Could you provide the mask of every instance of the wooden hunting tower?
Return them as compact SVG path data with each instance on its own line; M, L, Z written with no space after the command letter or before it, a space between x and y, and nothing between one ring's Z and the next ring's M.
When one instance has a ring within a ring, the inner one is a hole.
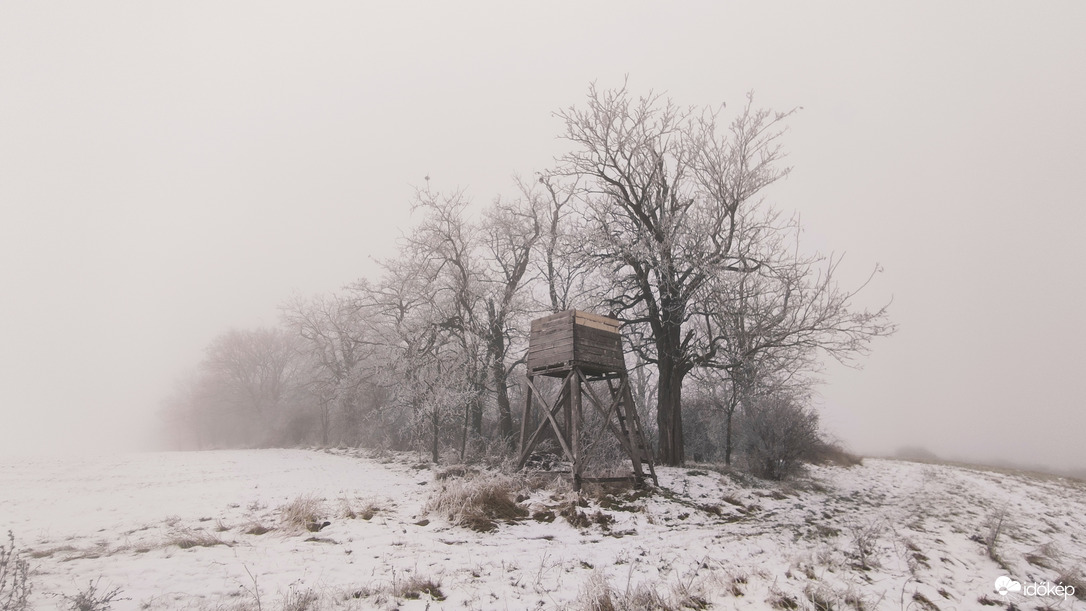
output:
M646 443L631 391L625 364L618 320L575 310L568 310L532 321L527 358L527 389L521 429L519 468L524 467L538 442L551 431L572 466L574 489L579 490L583 481L611 481L633 479L640 485L644 483L643 463L647 463L654 485L658 485L651 452ZM605 431L583 431L582 396L587 396L590 404L603 419L604 428L613 434L631 461L633 469L632 478L583 478L584 463L581 446L582 438L590 438ZM562 378L562 383L553 402L548 402L535 382L539 376ZM607 393L603 398L592 388L591 382L606 382ZM541 417L530 435L532 416L537 407Z

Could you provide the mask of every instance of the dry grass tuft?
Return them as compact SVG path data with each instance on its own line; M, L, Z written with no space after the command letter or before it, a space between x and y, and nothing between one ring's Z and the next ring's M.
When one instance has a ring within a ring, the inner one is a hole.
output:
M322 523L325 516L324 502L319 498L307 495L302 495L280 508L281 521L286 529L298 531L307 531L310 525L316 523Z
M472 478L447 480L436 493L432 495L425 508L426 511L445 514L452 523L481 532L487 532L495 530L499 521L509 522L526 517L529 512L515 502L516 494L523 485L520 481L502 474L482 474Z
M941 611L939 607L922 593L918 592L913 593L912 600L916 608L922 611Z
M357 514L357 517L363 520L371 520L376 514L385 509L383 505L375 501L370 500L361 508Z
M285 596L282 603L282 611L317 611L320 607L320 597L317 593L310 589L296 590L292 588Z
M619 591L612 587L606 575L594 570L581 587L576 598L568 608L583 611L641 611L649 609L656 611L678 611L682 609L691 609L698 610L711 608L709 602L682 584L674 588L671 596L662 596L651 584L643 583L632 589L628 584L625 592Z
M593 572L580 589L576 603L578 609L585 611L615 611L620 608L616 603L615 594L606 577L597 572Z
M447 598L442 591L439 582L434 582L432 579L422 578L418 576L412 576L406 580L395 584L393 590L393 595L397 597L412 600L418 600L424 595L436 601L443 601Z
M257 536L265 534L273 530L273 529L264 525L259 523L254 522L248 525L244 531L244 534L253 535Z
M1056 579L1056 583L1066 586L1070 586L1074 588L1074 597L1082 601L1086 601L1086 577L1082 573L1068 572L1064 572Z
M169 540L169 544L176 545L182 549L188 549L196 547L211 547L219 545L230 545L213 534L202 530L188 529L177 529Z
M469 468L463 465L453 465L436 471L434 477L436 481L443 481L454 478L467 478L472 477L478 474L477 470Z
M797 598L780 591L775 588L771 588L769 597L766 601L772 609L783 610L796 610L800 608L800 603Z

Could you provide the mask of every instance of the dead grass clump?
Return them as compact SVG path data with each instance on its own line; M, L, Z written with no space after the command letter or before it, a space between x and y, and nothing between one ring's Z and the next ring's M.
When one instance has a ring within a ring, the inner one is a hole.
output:
M675 607L667 603L656 590L647 584L642 583L633 592L627 595L623 601L626 609L635 610L649 609L663 611L673 611Z
M344 519L357 519L370 520L379 512L385 509L384 505L375 500L367 500L360 506L355 506L345 498L340 498L340 507L337 516Z
M1073 596L1079 600L1086 601L1086 577L1082 573L1064 572L1057 578L1056 582L1064 586L1073 587L1074 591Z
M434 474L435 481L444 481L453 478L463 478L476 475L479 472L463 465L454 465L438 470Z
M919 592L914 592L912 599L918 609L922 611L941 611L939 607L923 594Z
M638 489L630 490L628 489L623 492L614 492L601 495L597 499L600 507L609 510L629 512L643 512L644 506L636 502L652 494L652 491L647 489Z
M651 584L643 583L632 589L629 584L624 592L613 588L605 575L594 570L578 591L578 595L569 608L581 611L641 611L645 610L664 611L678 611L682 609L702 610L710 608L709 602L681 584L673 589L671 596L662 596Z
M344 497L341 501L338 517L345 519L355 519L359 516L354 510L350 502Z
M384 510L384 507L375 501L370 500L358 511L357 517L363 520L370 520L379 512Z
M1024 556L1027 562L1039 567L1052 570L1058 570L1058 566L1061 564L1062 558L1058 548L1053 541L1041 546L1032 552L1028 553Z
M621 607L616 606L615 595L606 577L597 572L593 572L582 586L576 600L576 608L585 611L615 611Z
M517 504L515 497L521 486L521 482L511 477L500 474L484 474L472 478L447 480L428 502L424 510L446 515L450 522L481 532L487 532L495 530L499 521L510 522L526 517L528 513L526 509Z
M608 531L614 522L614 516L598 510L591 513L582 513L577 510L575 506L572 506L562 514L573 525L580 528L586 528L594 524L600 526L603 531Z
M804 593L808 601L812 603L813 607L816 611L831 611L835 608L833 603L836 598L835 593L825 585L820 585L816 587L809 585L805 588Z
M253 522L255 523L250 524L244 531L243 530L244 534L253 535L259 536L268 533L274 529L267 527L262 524Z
M431 579L416 576L412 576L404 581L394 584L393 595L397 597L412 600L417 600L421 598L425 595L436 601L444 601L447 597L441 590L439 582L435 582Z
M555 516L554 512L549 509L535 511L531 516L532 519L539 522L544 522L549 523L554 521L556 516Z
M772 609L783 610L796 610L800 608L800 602L793 596L788 595L772 587L770 591L770 596L766 601Z
M188 549L196 547L211 547L219 545L230 545L213 534L202 530L186 529L178 529L169 540L170 544L176 545L182 549Z
M79 552L78 548L71 545L64 545L62 546L35 550L30 553L30 557L36 559L49 558L58 553L66 553ZM4 601L4 598L0 597L0 601Z
M299 531L306 531L311 524L322 523L325 513L324 504L322 500L312 496L304 495L297 498L280 508L280 515L283 525L288 529Z
M282 611L315 611L319 609L320 597L317 593L310 589L296 590L292 588L284 598L282 604Z
M591 526L592 522L591 518L586 513L579 511L575 505L570 505L561 511L560 515L564 518L575 528L587 528Z

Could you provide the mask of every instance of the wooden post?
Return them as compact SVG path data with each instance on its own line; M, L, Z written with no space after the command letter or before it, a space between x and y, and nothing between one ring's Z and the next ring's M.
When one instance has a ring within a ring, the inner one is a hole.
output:
M573 470L574 490L579 492L581 488L583 464L580 448L580 432L582 415L581 394L581 383L579 371L575 368L575 375L571 375L569 379L570 387L569 399L570 403L569 407L570 423L569 429L573 454Z
M520 440L518 455L524 454L525 445L527 440L527 432L530 427L532 397L533 387L531 383L532 376L528 376L528 383L525 389L525 400L522 418Z

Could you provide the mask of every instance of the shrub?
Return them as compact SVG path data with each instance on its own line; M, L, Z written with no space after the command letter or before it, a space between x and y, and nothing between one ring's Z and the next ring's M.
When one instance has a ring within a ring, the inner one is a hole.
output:
M65 601L69 603L69 609L72 611L106 611L111 609L111 603L119 597L121 590L119 586L107 591L99 591L99 584L101 577L97 580L89 583L88 587L74 596L64 596Z
M29 596L32 590L29 580L29 563L21 557L21 552L15 550L13 533L8 530L8 542L6 546L0 542L0 611L22 611L29 608Z
M818 417L813 410L786 396L777 396L762 399L754 403L744 412L742 421L743 449L749 468L754 475L767 479L780 480L797 472L802 460L809 459L817 448L824 445L820 436Z

